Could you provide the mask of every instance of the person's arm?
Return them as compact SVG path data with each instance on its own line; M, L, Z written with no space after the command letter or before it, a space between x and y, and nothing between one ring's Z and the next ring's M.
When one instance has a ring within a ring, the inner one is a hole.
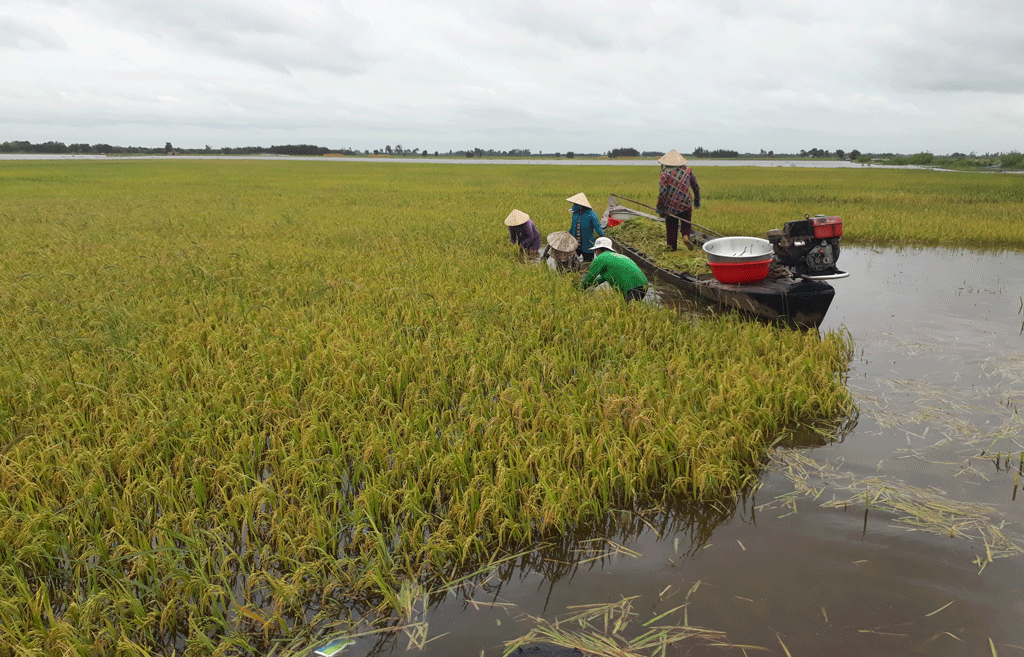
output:
M591 210L591 216L593 226L596 231L599 235L603 237L604 233L602 228L600 224L600 220L597 216L595 211Z
M599 284L604 281L602 274L604 270L604 262L596 258L591 263L590 269L582 284L582 288L586 289L591 286Z
M515 227L511 226L508 227L510 236L510 240L512 244L516 244L516 236Z
M700 190L695 175L691 172L690 180L690 184L693 194L694 208L699 209L701 204L700 194Z

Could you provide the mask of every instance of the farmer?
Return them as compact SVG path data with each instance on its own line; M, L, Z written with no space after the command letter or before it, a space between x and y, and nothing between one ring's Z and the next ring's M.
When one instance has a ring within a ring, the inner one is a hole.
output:
M572 220L569 232L577 241L579 245L577 252L581 255L584 262L592 262L595 256L593 252L594 238L594 232L601 236L604 234L598 217L584 193L581 192L565 200L573 204L570 210L572 214Z
M530 258L536 258L540 248L541 240L539 232L535 225L527 214L514 208L504 221L505 225L509 227L509 231L511 243L520 245L520 255L524 256L528 251Z
M675 150L670 150L657 161L661 164L658 199L656 209L659 215L665 219L667 246L673 251L677 251L677 231L682 233L682 239L688 249L693 250L693 245L690 240L692 212L694 208L700 208L700 190L696 179L685 158Z
M615 252L610 239L602 236L596 240L593 248L596 255L582 284L583 289L605 282L622 292L626 301L642 300L646 293L648 282L645 276L638 266L627 256Z
M580 257L577 251L579 244L575 238L566 231L558 231L547 235L547 246L541 257L543 262L550 254L554 261L559 272L570 271L580 271Z

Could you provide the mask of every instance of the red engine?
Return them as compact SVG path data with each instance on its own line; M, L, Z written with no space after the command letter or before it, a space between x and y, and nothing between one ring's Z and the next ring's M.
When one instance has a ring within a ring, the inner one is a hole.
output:
M838 216L831 216L817 215L809 218L813 229L813 234L816 239L827 239L835 237L837 238L842 236L842 219Z

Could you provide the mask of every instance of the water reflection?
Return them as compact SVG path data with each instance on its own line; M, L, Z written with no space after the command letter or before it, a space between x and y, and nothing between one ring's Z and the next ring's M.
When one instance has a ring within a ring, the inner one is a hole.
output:
M692 559L707 547L716 528L737 518L745 523L754 521L754 497L749 494L702 505L684 499L651 508L639 506L631 510L619 510L564 536L546 540L536 547L482 574L469 577L456 588L429 596L429 612L411 620L427 626L433 642L421 648L424 655L501 655L500 643L513 640L522 634L523 627L515 621L524 616L544 617L564 612L570 606L593 602L593 578L618 570L629 576L644 555L627 546L654 540L679 563ZM399 629L403 621L396 619L393 631L361 639L345 653L360 657L406 652L408 645ZM657 582L665 593L665 582Z

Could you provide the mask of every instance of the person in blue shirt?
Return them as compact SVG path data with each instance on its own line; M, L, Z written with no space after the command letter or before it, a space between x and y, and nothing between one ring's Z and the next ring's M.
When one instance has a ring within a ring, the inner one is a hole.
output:
M594 240L594 232L603 237L604 233L597 215L584 193L581 192L565 200L573 204L571 210L572 220L569 232L577 241L580 245L577 251L582 257L584 262L592 262L595 256L593 252Z

